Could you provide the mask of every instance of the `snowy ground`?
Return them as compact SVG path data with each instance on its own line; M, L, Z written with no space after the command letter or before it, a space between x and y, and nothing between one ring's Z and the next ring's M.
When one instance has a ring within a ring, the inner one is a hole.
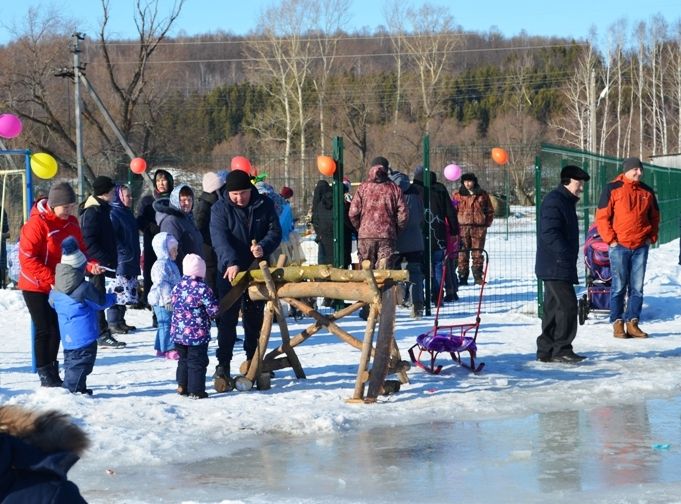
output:
M29 317L19 291L0 291L0 315L4 327L0 355L0 402L43 409L54 408L70 413L92 436L93 446L70 474L91 502L152 502L136 498L134 482L141 482L139 469L154 470L184 464L203 464L217 456L226 456L269 437L290 438L292 446L311 435L320 439L383 428L402 429L434 421L494 421L573 410L590 411L610 405L620 405L678 396L681 384L681 269L678 265L679 240L650 251L641 326L652 335L648 340L614 340L606 315L594 315L579 330L574 349L589 358L578 366L539 363L535 361L535 340L541 329L537 317L518 311L483 313L478 345L480 360L487 364L482 373L475 375L449 364L440 376L432 376L413 368L409 373L411 382L396 395L381 398L378 405L347 404L346 400L351 396L360 352L327 333L318 333L296 349L308 378L298 381L290 370L278 370L270 391L260 392L214 394L205 400L194 401L175 395L174 362L154 358L151 314L147 311L130 311L126 319L140 330L123 338L129 345L123 350L101 350L88 384L94 391L93 398L39 387L36 375L31 372ZM432 319L411 320L407 310L399 309L396 324L396 338L404 359L416 336L432 327ZM250 499L199 493L190 498L158 497L162 501L243 502ZM365 325L361 319L352 317L342 321L341 326L360 339ZM627 498L597 502L670 502L675 493L664 494L661 500L636 499L636 490ZM331 502L335 500L321 493L317 499L285 493L290 502ZM309 325L309 319L296 323L289 319L291 334ZM210 351L210 372L215 367L213 340ZM117 489L115 498L107 494L107 485ZM244 359L240 352L232 363L234 368ZM197 491L208 483L197 478ZM681 445L669 449L678 456ZM533 496L541 503L541 488ZM420 495L427 497L430 491L425 487ZM498 482L500 491L505 491L504 482ZM279 340L275 330L271 342ZM678 429L678 416L672 419ZM490 276L491 286L498 280Z

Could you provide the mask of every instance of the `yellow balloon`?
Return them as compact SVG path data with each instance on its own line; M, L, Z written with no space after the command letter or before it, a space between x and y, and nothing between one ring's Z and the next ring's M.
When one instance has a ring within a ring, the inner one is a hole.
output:
M30 159L30 163L33 174L42 179L51 179L56 175L58 168L56 160L50 155L46 153L36 153L31 155Z

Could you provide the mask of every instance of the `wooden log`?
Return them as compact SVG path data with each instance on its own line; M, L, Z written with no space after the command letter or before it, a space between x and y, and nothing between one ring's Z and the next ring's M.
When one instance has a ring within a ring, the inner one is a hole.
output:
M303 266L295 266L279 267L270 270L271 275L276 283L291 282L314 281L339 282L363 282L366 277L362 271L334 268L328 265L307 265ZM395 282L400 282L409 281L409 276L407 270L373 270L377 283L381 284L388 280ZM254 282L263 283L265 281L261 271L253 270L250 275Z
M275 285L266 261L262 261L259 265L265 281L265 285L267 289L269 298L273 308L279 325L282 342L281 348L288 358L288 360L297 378L302 379L306 378L304 371L296 354L290 344L290 339L284 311L278 298ZM285 261L285 256L281 255L277 263L283 265Z
M277 296L280 298L297 298L324 297L345 300L358 300L368 303L372 301L374 296L373 292L370 286L365 283L353 282L343 283L335 282L301 282L299 283L289 283L279 285L277 289ZM267 289L264 284L252 284L248 290L250 298L254 300L264 300L268 299Z
M391 345L394 340L394 327L397 298L397 289L395 285L389 289L385 290L382 294L378 333L376 344L376 350L368 386L367 396L364 402L375 402L383 388L383 384L387 375L388 365L390 359Z
M331 333L358 349L362 349L362 342L344 330L328 317L325 316L319 313L315 310L308 307L304 315L314 318L316 322L320 327L323 326ZM302 311L306 305L302 304L299 300L289 298L284 299L296 308ZM296 346L291 341L292 346Z
M379 312L378 306L373 303L370 307L365 330L364 338L362 343L360 359L358 367L355 386L351 402L356 402L362 400L364 396L364 388L368 374L368 367L371 356L371 351L373 344L373 339L377 317Z
M247 373L246 378L252 383L254 382L257 375L264 355L268 345L274 316L274 309L272 301L268 301L265 306L264 310L263 325L262 325L258 344Z

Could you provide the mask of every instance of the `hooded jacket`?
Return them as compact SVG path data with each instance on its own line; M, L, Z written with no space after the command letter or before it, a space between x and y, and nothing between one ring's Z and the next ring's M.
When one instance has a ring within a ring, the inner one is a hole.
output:
M55 282L55 267L60 262L62 253L61 244L66 237L74 236L82 252L87 250L83 239L78 221L73 215L64 220L57 217L47 204L47 199L40 199L33 207L28 220L21 229L19 244L19 252L20 274L17 287L22 290L48 294Z
M117 244L113 226L110 215L111 209L111 205L106 201L95 196L90 195L80 206L80 223L84 241L86 245L86 256L97 260L101 265L115 270L117 267ZM107 276L116 276L112 273L107 273Z
M154 186L156 186L156 180L159 174L164 174L169 183L169 192L161 194L154 190L154 192L145 194L141 199L138 206L136 221L139 231L143 233L143 251L145 275L151 268L156 258L153 252L152 243L153 237L160 231L156 219L156 213L153 207L154 201L162 197L168 197L174 188L174 181L172 175L165 170L160 169L155 171L154 176Z
M459 227L458 223L457 212L452 204L446 187L441 183L437 182L436 174L431 172L430 175L431 184L430 191L430 217L426 216L424 226L431 231L431 251L442 250L446 250L448 241L447 237L448 233L444 227L449 226L449 235L454 236L459 235ZM413 183L415 187L423 197L425 194L425 188L423 184L423 172L419 171L414 177ZM426 229L423 230L425 235Z
M16 405L0 406L0 503L34 503L73 504L86 503L75 484L67 479L67 474L89 444L89 439L82 429L69 420L67 416L56 411L33 412Z
M630 181L621 173L603 189L596 213L596 223L600 234L604 242L610 244L616 241L619 244L630 249L635 249L645 244L649 240L651 244L657 242L659 229L660 215L657 200L652 188L641 182Z
M350 205L349 218L353 226L357 231L359 239L383 239L396 240L397 236L407 225L409 214L401 189L390 180L385 167L378 165L370 168L367 180L360 185L355 194Z
M576 204L579 199L569 191L562 184L545 196L540 208L539 229L537 240L537 245L535 267L536 276L541 280L564 281L574 284L578 284L577 263L579 248L579 234Z
M241 271L247 270L255 259L250 251L252 239L256 241L263 249L264 257L268 257L274 252L281 242L281 228L272 200L258 193L255 187L251 187L251 198L247 207L238 207L230 199L223 189L224 196L215 203L211 210L210 230L213 246L218 259L218 271L223 272L232 265L237 265Z
M173 236L166 232L160 232L153 238L152 243L153 249L157 258L151 269L151 277L152 285L147 298L150 305L155 306L164 306L171 302L171 294L173 287L181 280L181 273L175 262L170 259L169 250L169 244L170 240L176 240Z
M156 219L160 230L171 234L178 240L178 254L175 262L181 271L183 258L188 254L193 253L198 255L204 259L203 246L203 239L199 230L194 222L191 212L187 213L183 212L180 208L179 198L180 192L185 188L192 190L187 184L181 184L175 187L168 198L160 198L153 203L153 207L156 212ZM192 200L194 200L194 194L192 191Z
M121 186L117 186L111 204L111 210L110 215L116 239L117 249L117 275L122 275L128 277L137 277L140 273L140 255L139 232L136 220L131 210L123 204L120 198L120 190Z
M55 287L50 293L49 301L57 313L61 340L65 350L73 350L83 348L91 344L96 340L100 333L97 318L97 312L113 305L116 300L116 295L112 293L105 294L98 291L92 283L85 281L83 270L61 263L56 266Z

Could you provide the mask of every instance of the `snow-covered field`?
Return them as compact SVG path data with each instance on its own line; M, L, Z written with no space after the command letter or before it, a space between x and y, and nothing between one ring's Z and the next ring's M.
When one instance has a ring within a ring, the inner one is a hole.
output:
M83 474L109 474L113 479L130 467L156 467L215 458L217 445L223 455L239 446L240 441L272 433L298 436L344 432L374 427L416 424L440 417L450 420L499 419L567 409L584 409L679 395L681 380L681 268L678 264L679 240L650 251L641 326L652 335L648 340L614 340L606 315L593 315L579 330L574 349L589 358L578 366L539 363L535 361L535 340L540 331L540 319L516 309L483 313L478 343L479 359L487 365L478 376L449 363L440 376L433 376L415 368L408 373L411 381L393 396L381 397L376 405L347 404L352 393L360 352L326 332L318 333L296 349L308 379L297 380L290 369L278 371L269 391L214 393L206 400L190 400L175 393L175 362L155 358L153 348L154 334L150 311L128 311L127 322L139 327L136 333L120 337L129 344L124 350L101 350L87 385L95 391L92 397L71 394L63 390L41 388L31 366L30 319L19 291L0 291L0 402L42 409L55 408L71 414L92 437L93 445L71 474L85 495L99 495L98 502L105 502L100 483L78 477ZM416 336L432 327L432 317L414 321L406 309L399 308L396 323L396 339L404 359ZM341 320L341 327L361 339L365 323L355 316ZM289 321L291 335L307 326L311 320ZM211 343L209 377L215 365L215 340ZM505 279L490 272L490 288ZM240 349L233 363L233 372L244 358ZM270 344L278 343L276 327ZM524 270L520 283L532 273ZM525 269L534 266L526 260Z

